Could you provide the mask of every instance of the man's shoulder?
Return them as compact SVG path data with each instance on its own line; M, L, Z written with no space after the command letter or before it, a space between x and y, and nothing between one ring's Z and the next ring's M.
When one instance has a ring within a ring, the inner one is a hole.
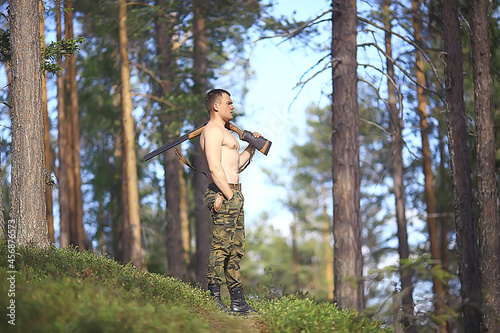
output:
M204 128L202 132L202 135L208 135L208 134L212 136L212 135L223 136L224 134L224 128L217 124L209 122Z
M222 142L224 138L224 128L217 124L209 122L204 128L201 134L201 135L200 139L204 141L208 139L208 141L213 142Z

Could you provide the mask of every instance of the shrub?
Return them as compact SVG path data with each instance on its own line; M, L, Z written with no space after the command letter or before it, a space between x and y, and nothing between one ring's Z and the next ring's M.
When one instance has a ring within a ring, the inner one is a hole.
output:
M286 295L282 297L269 300L256 300L255 303L260 311L260 317L264 324L271 328L271 332L344 332L348 333L355 332L386 332L381 327L382 323L378 321L372 321L353 310L339 310L334 304L327 302L316 302L299 294L297 295Z

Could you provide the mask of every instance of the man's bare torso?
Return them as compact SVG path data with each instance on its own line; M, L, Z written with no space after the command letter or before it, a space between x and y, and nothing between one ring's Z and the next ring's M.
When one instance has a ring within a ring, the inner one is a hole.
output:
M238 173L240 158L239 151L240 145L234 136L225 128L216 123L209 122L201 133L200 140L200 144L204 154L204 162L209 174L210 181L213 181L211 175L210 168L214 161L210 162L206 159L210 158L208 155L215 151L216 149L220 149L220 163L225 174L228 183L238 184L239 180L239 173ZM213 135L219 139L215 141L207 140L206 135ZM209 147L206 145L208 144L212 145Z

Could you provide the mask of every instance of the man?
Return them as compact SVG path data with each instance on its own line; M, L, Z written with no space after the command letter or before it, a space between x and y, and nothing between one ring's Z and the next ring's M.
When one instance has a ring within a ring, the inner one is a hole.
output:
M239 173L241 168L249 162L255 151L254 147L249 145L240 155L238 140L224 127L233 117L234 106L229 93L221 89L214 89L207 93L205 100L205 104L211 118L200 135L200 143L204 156L205 163L211 181L205 193L205 201L211 213L212 223L212 240L208 263L207 279L210 292L218 306L224 311L229 312L220 297L220 285L222 281L222 273L224 273L231 298L231 313L242 314L256 313L256 311L246 303L243 292L239 264L245 249L244 213L243 206L244 200L239 182ZM253 133L254 137L260 137L260 133Z

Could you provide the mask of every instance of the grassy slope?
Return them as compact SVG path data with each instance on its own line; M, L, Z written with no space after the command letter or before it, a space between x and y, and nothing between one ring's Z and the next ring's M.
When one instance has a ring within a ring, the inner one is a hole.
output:
M16 326L8 325L6 316L9 303L9 283L5 283L12 274L8 273L7 246L3 241L0 245L0 305L2 316L0 331L5 332L302 332L382 332L379 322L371 321L351 311L341 311L331 304L319 303L293 296L271 299L265 297L253 298L250 302L261 314L247 318L226 315L217 310L207 293L173 278L141 271L129 265L122 266L107 258L86 252L80 253L73 249L60 250L53 248L44 250L29 248L17 249L15 264L17 270L15 288Z

